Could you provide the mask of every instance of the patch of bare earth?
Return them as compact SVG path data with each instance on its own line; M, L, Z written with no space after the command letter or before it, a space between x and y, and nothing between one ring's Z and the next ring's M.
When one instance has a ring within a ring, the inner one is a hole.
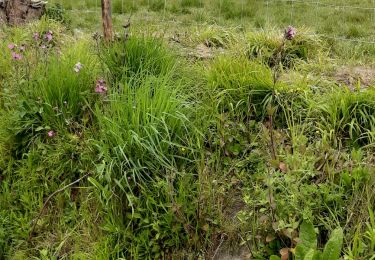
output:
M215 242L211 253L209 259L218 260L246 260L251 259L251 255L247 247L239 245L239 238L238 236L241 231L237 228L240 224L237 215L240 211L244 209L245 205L243 201L240 182L234 177L231 180L233 186L228 190L228 195L225 199L223 207L223 213L227 223L226 224L225 233L221 234Z
M371 86L375 85L375 68L368 67L364 66L357 66L351 67L348 66L340 68L335 72L334 76L335 80L340 84L343 84L347 86L352 90L353 90L357 89L359 85L361 89L365 89Z

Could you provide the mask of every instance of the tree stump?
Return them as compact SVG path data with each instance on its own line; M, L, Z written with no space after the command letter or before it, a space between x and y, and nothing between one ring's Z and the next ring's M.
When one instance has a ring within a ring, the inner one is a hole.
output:
M0 0L0 25L6 23L7 19L5 9L5 2L4 0Z
M34 20L38 19L44 14L45 10L45 2L41 0L0 0L0 24L5 23L12 25L18 25Z

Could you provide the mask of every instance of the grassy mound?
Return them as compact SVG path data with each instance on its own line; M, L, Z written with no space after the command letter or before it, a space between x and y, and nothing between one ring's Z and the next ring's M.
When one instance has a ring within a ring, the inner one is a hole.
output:
M374 120L374 86L338 87L327 69L343 61L326 47L333 43L299 29L293 39L280 38L282 33L244 32L244 28L223 28L218 25L199 28L187 27L195 35L179 33L155 37L154 27L147 25L151 33L131 31L129 39L105 43L98 36L94 39L79 31L75 36L52 17L22 28L5 28L0 30L0 79L0 259L54 258L65 259L117 258L136 259L156 259L213 258L238 252L244 257L259 259L278 259L278 255L300 258L313 254L328 255L329 251L348 259L370 259L375 251L374 220L375 185L373 152ZM217 18L237 21L239 13L248 20L259 11L250 5L243 10L236 1L223 1L222 5L234 7ZM133 10L161 10L167 19L170 6L163 1L142 2ZM205 1L182 1L181 5L188 11L177 15L196 15L206 7ZM209 58L191 59L197 44L214 53ZM118 1L115 5L118 13L121 9ZM327 66L328 58L334 65Z

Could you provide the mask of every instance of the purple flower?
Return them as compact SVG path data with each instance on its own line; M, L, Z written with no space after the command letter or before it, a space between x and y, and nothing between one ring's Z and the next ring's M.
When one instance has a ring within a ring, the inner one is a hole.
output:
M38 41L40 36L38 32L37 32L33 34L33 39L36 41Z
M286 38L284 39L291 40L296 36L297 32L297 30L293 27L292 26L288 26L288 27L285 31L284 37Z
M20 51L23 52L26 50L26 47L23 43L19 48Z
M45 36L44 38L48 41L46 42L48 42L52 41L53 37L52 35L53 35L52 31L48 31Z
M79 61L76 65L75 63L74 70L77 74L78 73L79 73L83 66Z
M103 94L107 92L107 87L105 86L99 86L97 85L96 89L95 87L95 92L98 93Z
M49 131L48 131L47 135L49 135L47 136L51 138L55 136L56 136L56 132L52 130L51 130Z
M11 43L9 45L8 43L8 47L11 51L12 50L15 48L15 44Z
M46 37L46 38L49 43L52 39L52 35L51 34L47 34Z
M95 91L97 93L103 94L107 92L108 90L106 85L105 84L105 80L101 79L99 79L98 81L97 79Z
M97 84L102 85L106 84L105 83L105 81L106 80L101 79L97 80Z
M16 60L20 60L24 57L20 54L18 54L14 52L11 53L13 59Z

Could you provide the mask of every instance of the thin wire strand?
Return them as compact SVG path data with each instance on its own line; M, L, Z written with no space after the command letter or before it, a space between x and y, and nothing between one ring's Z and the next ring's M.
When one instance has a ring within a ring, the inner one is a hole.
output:
M314 1L315 2L310 1L308 2L296 0L267 0L266 5L266 14L267 24L270 24L270 20L269 7L270 2L290 2L310 4L314 4L314 6L338 7L341 8L348 8L349 10L354 7L350 6L344 6L342 5L338 6L325 4L320 2ZM364 44L375 44L375 41L370 40L354 39L349 39L344 37L322 34L314 33L310 33L309 36L313 36L335 40L335 41L352 42ZM171 20L165 20L165 17L163 17L163 24L171 23L172 24L178 24L194 26L201 27L209 25L208 23L201 23L193 21L191 22ZM253 32L272 32L274 33L278 31L277 29L264 29L247 27L248 31ZM100 8L96 11L92 10L80 10L76 9L70 10L70 12L89 13L98 13ZM373 0L374 6L373 8L357 7L359 9L370 10L374 10L374 20L375 18L375 0ZM242 26L225 26L229 29L237 30ZM151 22L146 18L142 18L137 21L142 22ZM164 9L166 6L167 0L164 0ZM221 10L222 4L221 6L222 1L220 0L220 14ZM212 25L216 24L211 24Z
M362 7L358 6L342 5L337 5L321 3L320 1L310 1L292 0L269 0L273 2L278 2L291 3L289 2L295 3L311 5L314 5L328 7L339 9L352 9L369 10L374 10L375 12L375 6L373 7Z

